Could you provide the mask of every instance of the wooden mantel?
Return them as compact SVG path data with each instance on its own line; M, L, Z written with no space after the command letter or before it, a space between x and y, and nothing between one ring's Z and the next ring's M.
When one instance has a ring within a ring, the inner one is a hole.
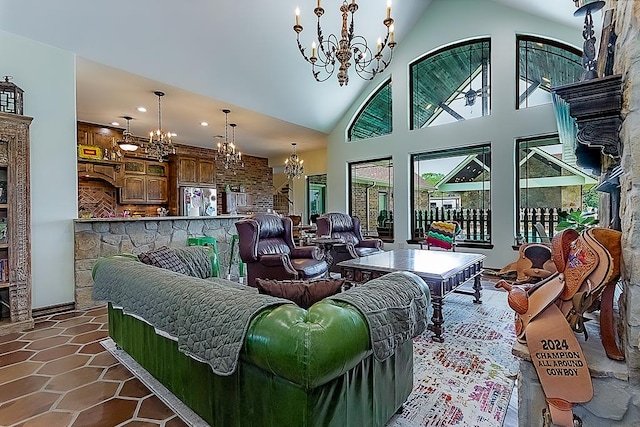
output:
M613 75L576 83L555 88L552 90L568 103L570 107L570 115L575 118L578 127L577 142L590 147L599 147L603 154L616 158L620 156L622 149L619 137L619 131L622 120L620 114L622 103L622 75Z

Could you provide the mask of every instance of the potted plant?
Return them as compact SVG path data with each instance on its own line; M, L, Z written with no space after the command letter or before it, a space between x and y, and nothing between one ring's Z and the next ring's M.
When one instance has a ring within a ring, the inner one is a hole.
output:
M594 226L598 224L599 220L595 218L596 212L594 211L585 211L577 210L572 212L562 211L558 213L560 220L556 227L556 231L561 231L565 229L572 228L576 230L579 233L586 229Z

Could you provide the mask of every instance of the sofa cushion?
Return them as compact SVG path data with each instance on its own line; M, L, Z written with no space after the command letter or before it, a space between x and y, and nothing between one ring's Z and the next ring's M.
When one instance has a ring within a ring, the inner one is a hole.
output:
M166 269L183 274L187 275L188 271L186 266L174 252L170 248L163 246L152 251L139 254L138 257L143 263Z
M267 294L272 296L284 298L292 301L302 308L307 309L312 305L326 297L334 295L340 291L345 279L319 279L307 281L303 280L282 280L264 279L256 278L256 284L260 293Z

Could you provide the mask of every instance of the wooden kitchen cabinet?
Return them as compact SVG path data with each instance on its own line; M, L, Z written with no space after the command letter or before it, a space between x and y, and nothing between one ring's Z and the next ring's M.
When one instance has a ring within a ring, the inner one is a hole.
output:
M124 175L123 186L120 190L120 203L125 204L163 204L168 202L168 166L166 163L139 159L126 159L124 167Z
M168 185L166 177L160 177L146 176L146 201L149 203L160 204L167 203L168 199Z
M124 180L124 184L120 191L120 202L129 204L146 203L146 193L145 189L146 185L146 178L143 176L125 176Z
M216 181L215 170L215 161L209 160L199 159L198 164L198 176L200 184L215 185Z
M172 167L176 169L177 186L208 186L215 185L215 164L214 160L200 159L194 157L180 156L176 156L176 158L172 160Z
M121 135L122 131L113 128L82 122L77 122L77 142L79 145L83 145L99 147L102 151L105 160L116 160L111 158L111 153L117 145L117 140Z
M179 185L195 185L198 183L197 170L197 159L188 157L179 157L177 161L178 161L178 173L177 175Z

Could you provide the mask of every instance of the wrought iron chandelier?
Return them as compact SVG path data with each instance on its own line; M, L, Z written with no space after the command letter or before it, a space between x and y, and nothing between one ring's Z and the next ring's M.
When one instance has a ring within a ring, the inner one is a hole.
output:
M284 172L289 180L298 179L302 177L304 173L304 169L303 164L304 160L300 159L296 151L296 143L292 143L293 148L293 152L290 157L285 160Z
M176 149L171 140L172 134L168 132L164 132L162 129L161 98L165 95L164 92L158 91L154 91L154 93L158 98L158 129L150 132L150 139L148 144L145 144L144 151L148 154L159 161L163 161L169 154L176 154Z
M126 120L127 124L126 130L122 134L122 139L117 141L117 143L121 150L126 151L132 152L138 150L139 146L135 139L130 131L130 120L132 120L132 117L126 116L121 117Z
M295 24L293 28L297 35L298 48L304 59L312 65L312 73L317 82L323 82L333 75L337 60L339 64L337 76L340 86L347 85L349 80L348 69L353 64L356 72L363 79L370 80L387 68L391 61L394 47L398 44L394 41L394 21L391 17L391 0L387 0L386 18L382 21L387 30L384 40L379 38L375 51L369 47L365 38L354 33L354 17L359 5L353 0L349 3L344 0L340 8L342 16L342 24L340 38L332 34L325 38L322 30L320 21L325 11L321 6L321 0L318 0L314 13L317 17L317 40L312 43L311 57L307 56L300 40L300 33L304 30L300 22L300 10L296 8ZM352 14L349 22L349 14Z
M235 134L235 127L238 125L234 123L228 124L228 115L231 111L228 109L221 110L225 115L225 136L223 142L218 141L217 146L217 151L215 155L215 161L221 161L225 170L231 170L235 176L238 169L244 167L244 163L242 160L242 152L236 151ZM228 126L232 127L233 134L231 142L229 138Z

